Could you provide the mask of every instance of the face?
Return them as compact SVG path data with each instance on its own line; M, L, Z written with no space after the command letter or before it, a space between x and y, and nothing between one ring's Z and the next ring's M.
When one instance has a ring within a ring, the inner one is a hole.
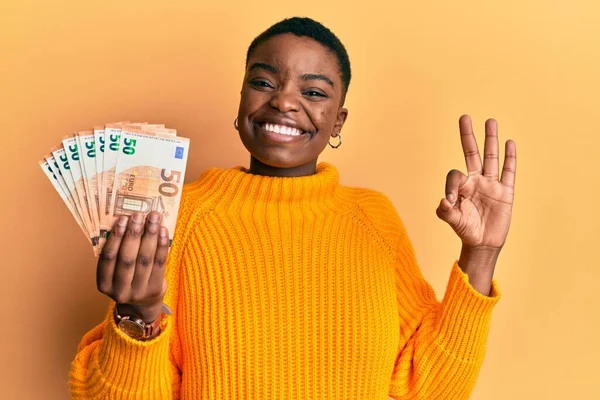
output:
M241 99L238 113L239 135L244 145L254 158L261 163L271 167L288 169L316 165L317 158L327 145L329 138L339 135L347 115L347 110L341 107L342 87L339 64L334 54L327 48L310 38L297 36L290 34L283 34L271 38L254 49L249 58L241 93Z

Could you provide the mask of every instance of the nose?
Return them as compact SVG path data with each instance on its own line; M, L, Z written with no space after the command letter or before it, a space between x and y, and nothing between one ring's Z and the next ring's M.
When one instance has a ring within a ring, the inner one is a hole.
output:
M294 91L284 88L282 88L273 92L273 93L269 103L271 107L278 110L279 112L284 113L299 111L300 105L297 95Z

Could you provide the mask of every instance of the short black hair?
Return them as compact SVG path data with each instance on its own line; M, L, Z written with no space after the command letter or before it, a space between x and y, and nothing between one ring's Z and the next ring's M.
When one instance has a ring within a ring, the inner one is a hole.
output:
M248 48L246 58L246 66L253 50L259 45L271 38L275 36L288 33L293 34L299 37L308 37L320 43L329 49L336 57L339 63L342 86L342 105L351 80L351 70L349 57L344 46L337 36L326 27L320 23L310 18L304 17L291 17L276 23L263 32L254 39Z

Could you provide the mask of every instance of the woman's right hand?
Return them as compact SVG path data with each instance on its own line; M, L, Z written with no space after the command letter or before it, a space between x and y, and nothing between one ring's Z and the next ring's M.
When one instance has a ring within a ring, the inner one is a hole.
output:
M119 314L142 319L145 323L150 323L160 317L163 301L167 286L164 276L164 267L168 253L169 241L167 228L161 225L161 215L153 210L148 216L144 225L144 214L135 212L131 217L121 216L114 224L110 234L101 252L97 266L97 287L100 292L107 295L117 303Z

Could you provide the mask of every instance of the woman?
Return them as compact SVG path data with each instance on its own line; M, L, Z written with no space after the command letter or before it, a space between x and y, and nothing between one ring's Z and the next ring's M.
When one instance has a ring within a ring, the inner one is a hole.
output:
M482 164L468 116L460 118L461 137L469 177L453 169L446 179L446 194L436 213L454 229L463 242L459 260L454 263L445 297L440 304L420 273L409 238L390 200L376 191L341 186L336 168L316 160L328 143L337 148L348 112L343 106L351 75L349 59L342 44L329 30L311 19L293 18L279 22L257 37L249 47L239 109L234 125L251 156L250 168L207 169L197 181L185 186L175 238L164 270L169 238L156 213L120 219L114 227L98 264L98 289L116 302L103 322L83 338L69 378L73 398L98 399L142 398L155 399L387 399L468 399L482 361L492 309L499 296L491 277L508 231L512 210L516 152L514 142L507 142L504 169L499 181L497 124L491 119L486 124L485 158ZM163 314L163 302L174 311L172 315Z

